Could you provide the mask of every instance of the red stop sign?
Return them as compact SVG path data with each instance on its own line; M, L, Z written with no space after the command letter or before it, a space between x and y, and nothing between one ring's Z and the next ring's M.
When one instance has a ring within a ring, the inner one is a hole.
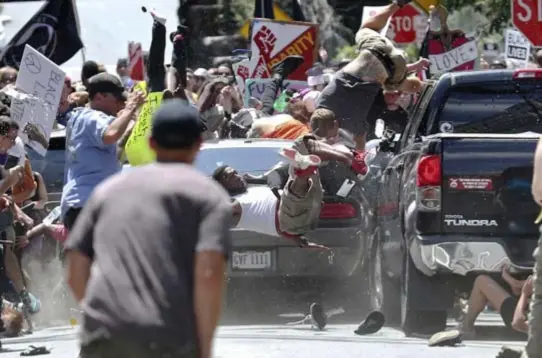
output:
M535 47L542 47L542 0L512 0L511 3L512 18L513 24Z
M390 27L393 34L391 38L394 42L401 44L416 42L416 20L417 16L422 16L423 12L410 3L396 12L391 19Z

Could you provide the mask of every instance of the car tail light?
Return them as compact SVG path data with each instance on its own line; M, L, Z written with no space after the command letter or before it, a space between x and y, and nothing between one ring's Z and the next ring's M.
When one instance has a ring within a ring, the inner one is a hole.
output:
M441 186L441 160L440 156L436 155L429 155L427 156L423 156L419 161L417 168L417 187L432 186Z
M324 203L321 209L320 216L321 219L345 219L356 218L357 214L356 208L352 205L348 203Z
M519 69L515 71L514 70L513 77L515 79L535 79L542 78L542 70L538 69Z

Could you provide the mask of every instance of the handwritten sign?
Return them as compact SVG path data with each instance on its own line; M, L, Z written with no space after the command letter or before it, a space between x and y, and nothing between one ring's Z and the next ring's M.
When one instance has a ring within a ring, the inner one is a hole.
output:
M272 67L283 60L287 57L293 55L298 55L303 56L305 60L303 64L290 75L288 79L297 80L306 80L307 76L306 71L312 67L317 60L317 54L319 46L318 39L318 24L302 22L291 22L262 19L258 18L253 20L251 44L251 50L252 54L249 68L251 72L249 78L267 78L271 77L271 71Z
M46 154L49 138L54 124L64 85L65 73L54 63L29 45L26 44L15 86L18 91L30 95L25 98L13 96L11 104L11 116L19 125L22 130L18 133L24 142L42 156Z
M263 79L247 79L245 83L244 103L245 107L249 107L249 101L251 97L258 99L262 97L266 87L273 79ZM283 83L283 89L293 89L299 91L304 89L308 87L307 82L303 81L285 80Z
M505 53L506 59L509 59L517 61L521 67L526 67L529 59L531 45L529 41L518 31L511 29L507 29L505 33Z
M440 74L448 72L472 69L473 68L468 68L474 65L474 61L478 58L478 52L476 40L468 39L464 36L457 39L452 43L452 49L448 50L444 50L442 43L438 43L437 39L430 40L436 42L433 44L429 43L429 59L431 63L430 68L431 75ZM437 45L436 47L430 45Z
M129 137L125 147L126 156L129 162L132 166L138 166L150 163L155 159L154 153L149 146L148 139L150 135L152 123L152 115L161 104L163 95L161 91L148 94L147 101L140 110L137 121Z

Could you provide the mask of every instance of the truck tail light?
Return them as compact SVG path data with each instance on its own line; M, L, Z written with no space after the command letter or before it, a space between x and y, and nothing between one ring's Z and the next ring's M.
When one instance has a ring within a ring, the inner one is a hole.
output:
M427 156L422 156L418 163L417 170L417 182L416 200L418 204L418 209L421 211L439 211L441 207L441 186L442 180L441 157L437 155L425 155Z
M434 186L440 186L442 181L441 160L440 156L436 155L429 155L421 157L418 163L417 170L417 187Z
M351 203L323 203L320 213L320 219L349 219L354 218L358 215L356 209Z
M540 69L519 69L514 71L513 76L514 79L537 79L542 78L542 70Z

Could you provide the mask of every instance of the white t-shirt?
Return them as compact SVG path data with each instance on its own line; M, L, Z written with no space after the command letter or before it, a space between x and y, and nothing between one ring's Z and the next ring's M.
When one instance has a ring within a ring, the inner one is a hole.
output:
M276 229L275 220L278 200L268 186L255 186L253 187L248 187L247 192L234 197L241 205L242 211L239 223L237 224L237 228L272 236L279 236Z
M17 165L24 167L25 162L25 158L26 152L24 142L18 136L15 140L15 142L14 146L10 149L9 149L7 153L9 156L13 156L19 158Z

